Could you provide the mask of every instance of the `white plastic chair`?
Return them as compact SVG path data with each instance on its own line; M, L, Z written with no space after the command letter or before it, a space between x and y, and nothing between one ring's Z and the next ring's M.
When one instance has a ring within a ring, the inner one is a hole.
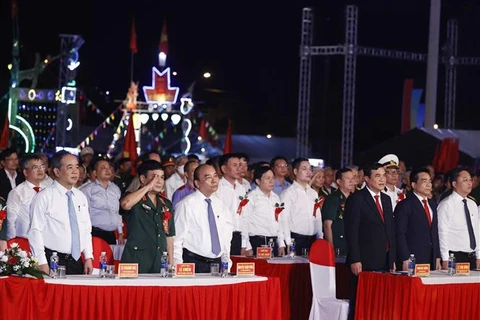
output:
M313 296L311 309L309 319L312 320L324 319L329 320L337 320L348 319L349 302L345 300L336 299L335 257L334 250L326 240L318 239L311 246L309 259L310 261L310 268Z

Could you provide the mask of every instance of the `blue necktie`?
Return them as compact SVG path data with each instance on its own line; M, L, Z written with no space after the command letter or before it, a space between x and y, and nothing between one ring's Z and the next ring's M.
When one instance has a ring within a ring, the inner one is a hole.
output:
M72 245L71 250L71 254L74 259L77 260L80 258L80 235L78 225L77 218L73 201L72 197L73 193L72 191L68 191L66 194L68 198L68 210L70 223L71 233L71 241Z
M217 227L216 225L215 218L211 203L211 199L205 199L208 205L208 219L209 223L211 240L212 252L216 255L220 254L221 249L220 244Z

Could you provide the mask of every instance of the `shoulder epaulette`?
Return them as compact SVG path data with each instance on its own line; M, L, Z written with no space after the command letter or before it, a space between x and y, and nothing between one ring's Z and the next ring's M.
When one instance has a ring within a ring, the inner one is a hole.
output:
M472 199L470 200L474 201L477 205L478 203L475 197L474 197L470 195L468 195L467 198Z

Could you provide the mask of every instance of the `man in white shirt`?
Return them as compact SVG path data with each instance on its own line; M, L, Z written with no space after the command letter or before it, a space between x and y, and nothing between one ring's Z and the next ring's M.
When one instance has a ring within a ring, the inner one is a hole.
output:
M242 207L248 203L248 199L247 190L237 181L240 177L240 159L237 154L229 153L221 156L219 160L219 165L223 174L223 175L218 184L218 190L216 191L216 195L230 211L231 219L233 227L232 240L230 254L235 255L240 255L242 242L241 233L240 216L242 213Z
M244 153L239 153L237 154L240 160L239 170L240 172L238 182L244 187L246 191L250 191L251 187L250 181L246 179L248 171L249 159L248 155Z
M30 214L29 216L30 205L33 198L39 191L45 188L44 182L46 166L44 164L40 156L36 154L27 154L20 160L20 167L26 179L10 192L7 202L8 226L8 231L7 236L9 240L16 237L21 237L26 238L30 223Z
M449 254L453 253L457 262L469 262L472 269L480 269L480 227L479 210L476 202L468 196L472 189L472 179L471 175L466 169L460 168L455 168L450 175L450 180L453 190L452 194L441 201L438 207L438 228L440 247L440 252L442 260L442 268L447 270Z
M175 172L165 181L166 193L167 198L172 202L174 192L180 187L184 185L186 181L184 167L188 160L187 156L180 156L175 159Z
M175 263L195 263L195 271L198 273L210 273L210 263L220 263L220 258L225 254L229 257L232 234L232 229L231 216L229 210L215 194L218 187L219 179L214 167L205 164L197 167L194 173L194 181L197 191L186 197L178 203L175 215L175 222L176 236L174 240L174 259Z
M296 250L297 254L302 254L302 249L306 248L309 250L313 242L318 238L323 238L322 225L322 220L320 206L320 202L318 198L318 193L309 186L312 175L312 169L308 159L304 158L298 158L293 161L292 166L295 177L293 184L282 193L280 197L285 206L284 212L280 216L279 220L284 232L285 240L289 252L292 244L292 239L295 239Z
M55 177L55 182L34 197L31 204L30 213L31 225L27 234L32 252L38 261L40 270L48 274L50 270L48 263L53 252L57 252L60 265L65 265L67 274L80 274L84 273L91 274L93 268L92 264L93 254L90 219L87 200L84 194L74 187L78 179L79 171L78 158L66 151L58 151L52 158L51 163ZM81 253L85 256L85 263L82 262Z

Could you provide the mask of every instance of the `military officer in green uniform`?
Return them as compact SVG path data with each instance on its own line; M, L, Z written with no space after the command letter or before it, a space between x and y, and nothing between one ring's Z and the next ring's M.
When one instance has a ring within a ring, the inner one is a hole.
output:
M344 234L344 222L343 218L345 206L345 203L349 195L354 191L355 187L354 176L352 170L348 168L338 169L335 175L336 182L339 188L326 197L326 199L322 209L322 216L325 240L326 238L338 254L338 250L341 256L345 256L347 253L347 247Z
M6 243L7 237L7 228L8 222L6 218L0 222L0 251L4 251L7 247L7 241ZM6 201L4 198L0 197L0 210L5 211L7 210L2 210L6 205ZM0 213L1 217L0 216L0 220L3 218L3 213Z
M164 187L165 178L163 167L158 161L150 160L146 160L139 166L137 170L141 187L136 191L126 194L121 200L121 205L127 226L128 234L128 239L120 262L131 263L138 263L139 273L160 273L161 259L163 252L167 252L169 265L173 265L173 239L175 235L174 214L171 202L160 194Z

